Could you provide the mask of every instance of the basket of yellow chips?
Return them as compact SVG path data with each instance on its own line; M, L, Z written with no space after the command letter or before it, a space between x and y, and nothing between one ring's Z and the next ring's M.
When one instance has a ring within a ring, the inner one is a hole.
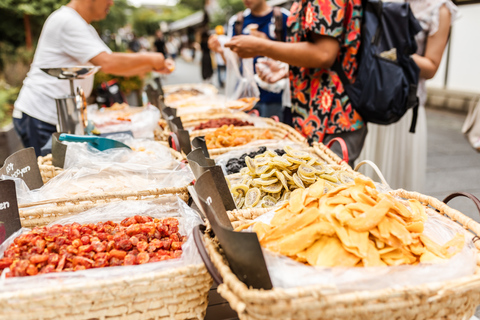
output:
M285 277L290 277L291 286L275 283L275 267L269 266L269 272L274 287L270 291L249 288L232 272L218 243L208 232L204 236L205 247L223 282L218 287L218 291L238 314L240 319L294 319L299 320L350 319L470 319L480 302L480 268L476 260L480 245L472 241L474 234L480 234L480 225L437 199L417 193L398 190L386 193L378 191L371 181L357 177L354 182L329 191L325 189L323 179L304 189L297 189L292 192L289 201L275 211L266 213L265 209L236 210L228 213L237 231L249 228L256 232L260 243L266 253L279 261L286 261L281 274ZM351 274L370 276L370 282L354 281L341 283L336 277L351 276L343 279L354 279ZM442 225L441 231L450 236L440 243L433 232L432 225ZM332 282L325 283L317 282L316 272L324 272ZM310 277L303 277L303 268L310 268ZM253 219L265 217L270 214L270 220L259 221ZM445 272L428 272L428 270L445 270ZM387 279L402 279L393 283Z

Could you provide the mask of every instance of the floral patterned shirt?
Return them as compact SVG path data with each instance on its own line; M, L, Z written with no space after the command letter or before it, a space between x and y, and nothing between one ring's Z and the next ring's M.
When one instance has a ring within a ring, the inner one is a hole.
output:
M352 131L362 128L365 124L359 114L354 110L338 76L332 69L308 68L290 66L290 78L292 94L292 109L293 121L295 128L308 138L309 142L323 141L324 135ZM340 44L339 59L348 78L353 81L353 75L357 68L356 56L358 52L361 38L360 34L362 10L361 5L361 0L296 0L290 10L291 14L287 20L288 33L287 42L296 42L309 41L312 33L333 37L338 40Z

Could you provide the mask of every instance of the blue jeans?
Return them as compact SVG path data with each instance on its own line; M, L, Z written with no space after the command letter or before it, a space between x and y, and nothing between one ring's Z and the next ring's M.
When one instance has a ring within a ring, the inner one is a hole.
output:
M41 149L48 141L53 133L57 131L55 126L32 117L22 112L22 119L13 118L14 127L17 133L20 137L22 141L25 148L32 147L34 148L37 157L41 155Z
M258 102L255 106L255 107L259 112L261 117L267 117L278 116L280 122L283 122L283 108L282 103L270 103Z

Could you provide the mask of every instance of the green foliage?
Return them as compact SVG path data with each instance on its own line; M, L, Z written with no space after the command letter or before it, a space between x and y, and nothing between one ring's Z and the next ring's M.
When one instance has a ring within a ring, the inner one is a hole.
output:
M141 7L134 11L132 15L132 27L134 32L138 37L148 35L154 35L155 31L159 29L159 25L160 19L159 15L153 10Z
M114 33L120 28L126 25L128 21L128 13L135 9L135 7L129 5L127 0L116 0L114 4L110 9L110 11L106 19L96 22L92 23L96 30L101 34L108 30L113 33Z
M33 1L29 0L2 0L0 3L0 8L5 9L20 15L27 14L33 16L48 16L52 12L57 9L62 5L68 3L68 0L37 0Z
M195 11L189 7L186 6L181 4L178 4L174 7L168 7L164 8L162 12L159 16L160 21L164 21L168 23L170 23L184 18L194 13Z
M11 121L11 116L13 109L13 105L17 98L19 92L19 88L10 86L3 81L0 80L0 126L4 126L6 124Z
M180 0L179 4L190 9L194 12L196 11L203 10L205 4L205 0Z
M223 23L227 23L231 16L232 16L238 12L245 10L245 7L242 1L243 0L218 0L218 3L224 13L225 22Z

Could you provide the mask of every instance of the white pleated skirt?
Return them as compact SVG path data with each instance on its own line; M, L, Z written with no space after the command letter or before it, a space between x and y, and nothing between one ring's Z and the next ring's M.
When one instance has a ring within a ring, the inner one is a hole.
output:
M409 110L398 122L390 125L384 125L368 124L368 132L364 147L356 163L366 159L373 161L377 165L392 189L396 189L401 188L410 191L424 192L426 177L427 153L427 127L425 110L422 105L418 111L418 115L416 127L416 132L413 134L409 132L413 111ZM359 171L379 182L371 168L364 164Z

